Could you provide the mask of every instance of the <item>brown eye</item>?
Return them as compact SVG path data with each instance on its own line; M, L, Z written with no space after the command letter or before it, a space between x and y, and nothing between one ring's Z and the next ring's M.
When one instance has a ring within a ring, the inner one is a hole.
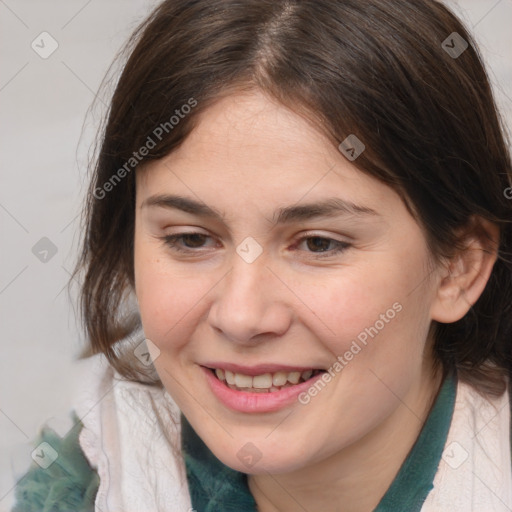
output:
M198 249L208 248L208 243L210 240L214 242L212 238L206 234L195 232L190 233L181 233L168 235L162 238L165 244L173 250L178 252L199 253Z
M299 239L294 248L299 251L306 254L312 255L317 258L328 257L334 256L344 251L350 247L350 243L322 236L318 236L314 234L310 235L307 234Z
M190 234L186 234L182 235L182 240L184 245L189 248L197 248L202 246L205 242L206 238L208 238L207 236L202 234L197 233L194 233Z
M308 237L306 244L308 249L314 252L323 252L328 250L330 246L331 242L335 241L327 238L317 237Z

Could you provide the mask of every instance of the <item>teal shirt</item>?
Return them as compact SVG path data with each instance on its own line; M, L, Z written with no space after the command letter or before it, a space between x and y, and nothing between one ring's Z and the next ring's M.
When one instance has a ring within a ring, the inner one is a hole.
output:
M44 426L33 444L36 448L41 442L47 442L58 454L57 459L45 469L34 463L27 473L18 481L15 492L16 503L11 512L94 512L94 502L100 480L96 471L90 466L81 449L78 438L83 425L73 410L72 415L74 426L63 439L51 429Z
M11 512L93 512L95 498L99 484L98 474L88 463L79 445L78 436L83 425L73 411L75 427L62 439L51 429L43 428L33 446L46 441L59 453L59 457L45 470L34 464L18 483L15 491L16 503ZM374 512L419 511L433 485L433 481L439 465L453 414L457 383L455 377L448 377L444 381L434 405L414 445L396 477ZM235 471L219 461L197 435L182 415L182 445L192 506L198 512L257 512L256 505L248 487L246 474Z

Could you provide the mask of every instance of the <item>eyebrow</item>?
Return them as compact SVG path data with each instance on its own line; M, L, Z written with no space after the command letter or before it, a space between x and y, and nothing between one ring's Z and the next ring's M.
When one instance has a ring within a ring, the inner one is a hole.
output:
M380 216L375 210L335 197L316 202L299 205L294 205L280 208L274 213L273 220L276 224L283 224L301 221L305 221L320 217L333 217L342 215L364 217L373 217ZM219 211L206 205L206 204L187 197L176 195L156 195L150 197L143 201L141 208L148 207L160 207L172 209L177 209L187 213L219 221L224 221L224 215Z

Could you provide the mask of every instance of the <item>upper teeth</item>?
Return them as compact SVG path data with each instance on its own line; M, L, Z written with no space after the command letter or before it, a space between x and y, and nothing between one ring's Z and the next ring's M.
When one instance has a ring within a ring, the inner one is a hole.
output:
M283 386L288 382L292 384L298 384L301 378L305 381L309 379L313 374L313 370L307 370L301 373L297 371L291 372L285 372L267 373L255 376L250 376L232 372L228 370L216 369L215 372L217 376L220 380L227 381L228 385L233 385L240 388L270 389L273 387L279 387Z

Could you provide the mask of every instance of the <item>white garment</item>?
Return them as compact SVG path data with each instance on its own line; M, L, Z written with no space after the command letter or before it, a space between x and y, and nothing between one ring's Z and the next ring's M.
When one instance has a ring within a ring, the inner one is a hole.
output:
M111 368L104 356L99 354L86 361L85 378L75 401L74 408L84 425L78 440L92 467L96 468L100 477L100 484L96 499L96 512L192 512L185 469L180 447L180 419L178 407L166 391L124 380ZM492 402L482 397L469 385L458 383L454 415L442 459L433 486L421 512L510 512L512 508L512 478L510 436L510 413L508 393Z
M82 369L85 376L73 407L84 426L79 437L81 447L92 467L96 469L101 479L95 502L95 511L100 512L192 512L185 468L180 447L181 428L178 407L166 391L153 387L124 380L112 369L103 354L92 356Z
M458 383L457 392L453 418L438 471L434 479L434 488L429 494L422 508L422 512L508 512L512 511L512 471L510 437L511 427L509 396L508 392L498 399L491 401L484 398L467 384Z

